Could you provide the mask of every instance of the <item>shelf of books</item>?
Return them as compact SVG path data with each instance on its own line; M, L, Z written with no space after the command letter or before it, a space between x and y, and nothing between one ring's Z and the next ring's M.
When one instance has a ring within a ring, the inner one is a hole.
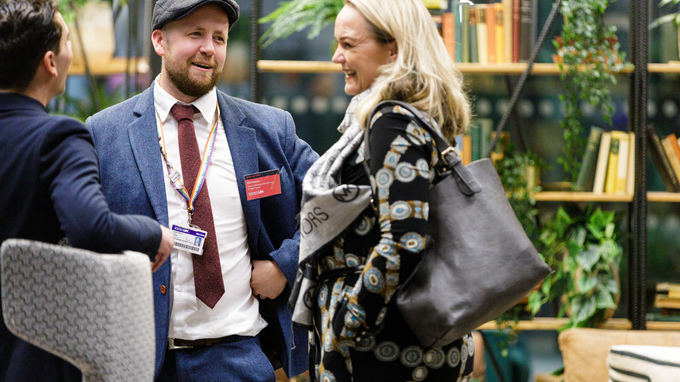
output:
M510 322L508 326L517 331L529 331L533 330L540 331L549 331L558 330L564 327L569 322L567 318L536 317L531 320L520 320L516 323ZM628 330L632 329L632 324L628 319L618 318L612 318L597 326L597 328L615 330ZM680 321L647 321L647 330L680 330ZM490 321L477 328L480 330L492 330L500 328L495 321Z

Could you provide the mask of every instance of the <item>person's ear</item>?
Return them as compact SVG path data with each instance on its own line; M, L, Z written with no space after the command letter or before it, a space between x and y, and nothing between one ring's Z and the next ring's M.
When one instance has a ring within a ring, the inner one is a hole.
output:
M42 59L41 64L46 71L51 75L55 77L59 74L58 73L56 58L56 54L51 50L46 52Z
M152 33L151 37L153 46L155 51L159 56L163 56L165 55L164 38L163 33L161 29L155 29Z
M398 47L396 41L393 41L389 43L390 47L390 54L389 58L390 62L391 62L395 61L398 55Z

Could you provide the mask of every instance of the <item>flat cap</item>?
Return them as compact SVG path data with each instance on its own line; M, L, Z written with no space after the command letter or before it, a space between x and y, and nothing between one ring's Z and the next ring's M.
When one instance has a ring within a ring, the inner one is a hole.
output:
M152 18L152 30L161 29L166 23L180 19L184 17L201 6L210 3L214 3L222 7L228 16L230 30L239 17L239 6L235 0L158 0L154 6Z

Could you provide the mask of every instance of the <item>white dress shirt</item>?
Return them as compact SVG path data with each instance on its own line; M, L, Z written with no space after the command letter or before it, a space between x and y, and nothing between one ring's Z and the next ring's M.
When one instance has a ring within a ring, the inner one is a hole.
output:
M251 269L246 223L237 186L239 181L236 176L233 162L221 117L218 122L213 154L206 176L206 182L210 198L225 289L225 293L212 310L196 297L193 272L192 253L174 249L171 254L173 296L169 337L189 340L215 338L233 335L256 336L268 323L259 315L259 302L253 295L250 285ZM157 77L154 88L154 105L161 128L168 160L181 175L181 166L177 136L178 124L169 112L174 103L182 103L161 88ZM202 157L212 125L218 116L217 93L215 88L192 103L199 111L194 117L194 126L200 152ZM163 159L169 224L187 227L188 216L186 200L172 187ZM193 185L184 185L190 194Z

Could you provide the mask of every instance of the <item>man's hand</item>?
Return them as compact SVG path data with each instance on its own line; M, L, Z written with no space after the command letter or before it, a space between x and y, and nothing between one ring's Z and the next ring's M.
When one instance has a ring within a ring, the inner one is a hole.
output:
M254 260L252 263L251 288L255 296L262 299L268 298L273 299L279 296L286 286L287 281L283 273L275 262L266 260Z
M167 259L174 246L174 240L172 232L168 227L161 226L162 236L160 244L156 255L154 260L151 264L152 272L154 272L160 268L160 267Z

